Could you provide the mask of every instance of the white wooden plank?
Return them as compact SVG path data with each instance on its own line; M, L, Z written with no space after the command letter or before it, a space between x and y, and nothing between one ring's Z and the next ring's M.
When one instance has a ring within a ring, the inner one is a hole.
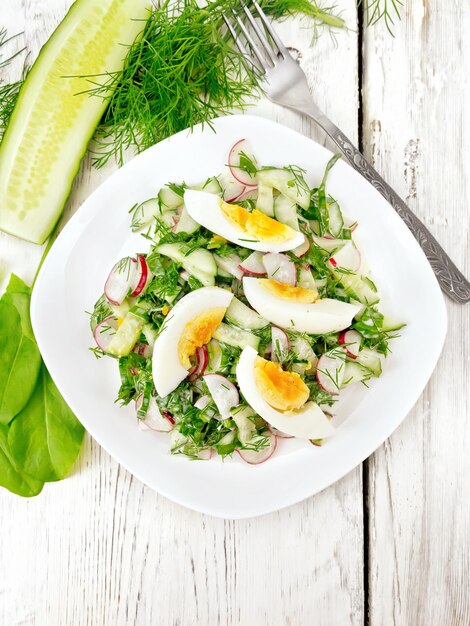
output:
M369 461L370 553L369 604L371 626L397 625L456 626L470 623L469 571L470 487L468 479L470 464L468 451L470 436L468 383L470 379L469 345L470 309L448 302L449 332L444 351L435 373L418 403L403 425ZM470 13L465 3L430 1L408 2L394 40L380 27L365 34L364 93L364 134L367 152L388 181L407 199L411 207L438 238L461 268L469 275L469 212L470 194L466 178L470 167L470 117L468 112L470 52L468 36Z
M361 468L355 471L316 497L289 509L258 519L234 522L209 518L179 507L143 486L88 438L74 473L68 480L47 486L39 497L25 501L5 492L0 492L0 555L0 624L47 626L58 624L89 625L181 625L274 626L322 624L358 625L363 623L363 545ZM310 34L296 22L280 27L287 44L300 50L318 101L354 139L357 135L357 41L354 33L340 34L340 44L336 49L326 34L313 49L309 47ZM12 30L24 30L35 52L63 14L70 0L34 1L6 0L8 24ZM1 234L0 247L5 275L13 269L26 278L32 278L40 250ZM92 171L86 161L67 208L68 216L114 167L100 172ZM253 111L274 118L307 134L321 138L310 122L263 102ZM339 3L350 23L355 21L355 0L343 0Z

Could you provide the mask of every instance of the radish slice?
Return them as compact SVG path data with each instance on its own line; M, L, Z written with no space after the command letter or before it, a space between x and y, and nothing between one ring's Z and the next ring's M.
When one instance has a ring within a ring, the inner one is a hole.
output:
M98 347L105 352L109 344L114 337L118 328L118 321L116 317L112 316L108 316L99 323L95 328L93 334L94 339Z
M244 261L240 263L240 267L243 272L251 275L258 276L262 276L266 274L266 269L263 263L263 253L257 251L253 251Z
M222 418L225 419L231 418L230 409L238 405L240 401L238 391L235 385L224 376L217 374L209 374L203 377L205 382Z
M361 262L361 256L356 246L350 241L347 243L330 258L330 262L335 268L338 267L343 268L350 271L355 272L360 268Z
M138 419L139 427L143 429L143 430L148 429L161 432L168 432L172 430L174 423L173 418L166 412L161 413L156 402L155 398L151 395L148 409L144 419ZM143 394L140 394L135 401L135 405L136 411L138 411L142 403Z
M180 279L181 279L185 282L190 278L190 274L188 271L184 270L180 273Z
M120 305L127 296L129 292L133 287L137 268L137 261L130 257L125 257L114 265L106 281L104 288L104 293L109 302L116 305Z
M218 178L218 179L223 191L223 199L227 202L233 202L237 200L244 194L246 189L245 186L232 176L231 172L227 171Z
M333 395L338 395L344 378L346 353L344 349L340 348L336 348L323 354L320 358L317 365L316 376L318 382L324 390Z
M300 258L304 256L308 251L310 247L310 243L307 237L305 237L304 242L292 250L292 251L296 256Z
M288 434L281 431L270 425L268 425L269 430L277 437L280 438L285 438L287 439L294 438L294 436Z
M239 280L243 278L244 273L240 266L241 260L238 255L234 254L224 257L219 256L215 253L214 257L217 265L220 269L224 270Z
M268 445L265 447L258 451L252 450L237 450L240 456L243 460L249 464L259 464L264 462L270 458L274 452L277 446L277 438L271 431L266 431L261 437L268 437ZM256 442L256 438L254 441Z
M148 344L144 343L139 343L134 346L133 351L134 352L146 358L150 357L152 355L153 351L152 347Z
M268 253L263 256L263 263L266 269L269 278L284 283L295 286L296 282L296 268L294 263L285 255L281 253Z
M209 395L206 394L202 396L195 402L194 407L200 410L202 410L206 408L211 401L211 399Z
M246 187L244 192L237 198L237 201L240 202L247 200L254 199L256 199L258 194L258 185L254 186Z
M271 329L272 345L272 360L278 362L282 363L286 359L289 352L290 346L290 342L288 337L286 333L281 329L273 325Z
M347 330L341 332L338 339L338 343L344 346L349 357L355 360L359 354L363 338L361 333L356 330Z
M203 375L206 369L208 364L209 358L208 350L206 345L196 348L196 365L188 372L189 380L192 382Z
M135 287L131 293L131 297L135 297L141 294L146 288L150 282L153 276L149 268L146 259L142 254L137 256L138 267L135 273L135 277L134 282Z
M252 186L256 185L256 181L252 175L240 168L240 160L242 153L243 153L254 162L255 161L250 144L246 139L242 139L237 142L234 145L231 149L228 156L228 166L233 177L242 184L246 186Z

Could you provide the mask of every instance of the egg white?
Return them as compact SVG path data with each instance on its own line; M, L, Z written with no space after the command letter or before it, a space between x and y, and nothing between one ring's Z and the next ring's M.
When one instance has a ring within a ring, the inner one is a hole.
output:
M239 246L250 249L266 252L279 252L291 250L302 244L306 237L302 233L297 232L288 240L279 243L256 241L254 237L238 229L226 216L221 209L219 196L203 191L187 190L184 195L184 201L186 209L190 216L198 223L212 232Z
M291 413L283 413L270 406L263 398L256 384L254 370L257 356L257 352L251 347L247 345L242 352L236 370L237 382L245 399L253 410L275 428L291 436L307 439L321 439L331 436L335 430L330 421L316 403L309 401L300 409Z
M311 334L324 334L332 332L338 332L348 327L351 323L353 318L360 310L362 306L355 305L332 299L323 299L309 304L292 301L279 297L267 290L259 279L251 277L243 277L243 284L244 293L250 305L263 317L277 326Z
M228 307L233 297L233 293L217 287L203 287L192 292L183 297L171 310L165 320L163 329L157 338L154 345L152 369L154 384L159 397L165 397L175 389L188 375L188 370L184 368L180 362L178 351L178 343L187 323L206 310L215 307Z

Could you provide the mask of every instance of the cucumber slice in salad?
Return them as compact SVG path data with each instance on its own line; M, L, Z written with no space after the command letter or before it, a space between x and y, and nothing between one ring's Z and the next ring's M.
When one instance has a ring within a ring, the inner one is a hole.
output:
M105 74L110 75L122 68L127 49L142 29L147 15L150 0L77 0L41 51L25 81L0 147L0 230L38 244L43 244L59 219L88 144L107 105L107 99L89 96L90 82L80 76Z
M169 209L177 209L183 205L183 197L179 194L169 187L163 187L158 194L158 199L160 203L162 211Z
M228 322L247 330L258 330L266 327L269 323L268 321L235 297L233 297L231 302L225 313L225 317Z
M234 347L238 347L243 350L246 346L250 346L257 350L260 339L255 335L245 330L223 323L221 323L216 330L213 335L215 339L221 342Z
M129 312L122 322L108 346L106 352L112 356L121 357L129 354L139 338L145 323L145 320L141 317Z
M310 191L305 182L298 174L296 175L289 169L268 168L257 171L258 184L263 184L278 190L282 194L297 204L304 209L308 209L310 202Z
M289 198L283 195L276 196L274 203L274 215L277 220L289 226L299 232L299 226L296 203Z
M215 277L217 273L217 266L212 254L205 249L199 248L185 256L185 248L184 244L174 243L167 243L157 247L156 251L163 255L168 257L177 262L181 263L184 268L192 275L199 280L205 286L211 286L215 285Z

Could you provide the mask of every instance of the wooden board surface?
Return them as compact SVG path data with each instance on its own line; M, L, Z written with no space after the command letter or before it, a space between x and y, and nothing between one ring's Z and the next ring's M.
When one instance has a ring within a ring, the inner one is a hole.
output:
M315 624L356 626L364 623L364 597L362 467L357 468L337 484L305 502L275 514L247 521L223 521L200 515L172 503L143 486L88 438L72 478L46 487L40 497L24 501L3 491L0 495L0 558L0 625L99 626L156 625L299 626ZM319 102L353 139L358 138L357 35L353 32L343 34L336 48L326 35L314 48L310 48L310 33L297 22L283 25L280 30L287 44L298 49ZM70 4L69 0L2 0L1 20L12 32L25 31L25 39L34 56ZM41 250L0 233L0 264L3 281L12 269L30 281ZM69 216L114 167L97 172L85 161L66 210ZM313 137L323 140L310 123L263 101L254 111L278 120ZM350 24L355 24L355 0L342 0L339 4Z
M369 546L369 589L370 625L455 626L470 625L470 481L470 420L470 309L448 302L449 330L444 351L432 379L409 417L389 440L368 462ZM365 38L363 87L364 111L363 130L367 154L374 160L377 167L436 236L468 276L470 241L470 192L468 181L470 170L470 47L468 37L470 14L468 3L443 3L438 0L407 2L402 22L394 40L381 30L369 31Z

